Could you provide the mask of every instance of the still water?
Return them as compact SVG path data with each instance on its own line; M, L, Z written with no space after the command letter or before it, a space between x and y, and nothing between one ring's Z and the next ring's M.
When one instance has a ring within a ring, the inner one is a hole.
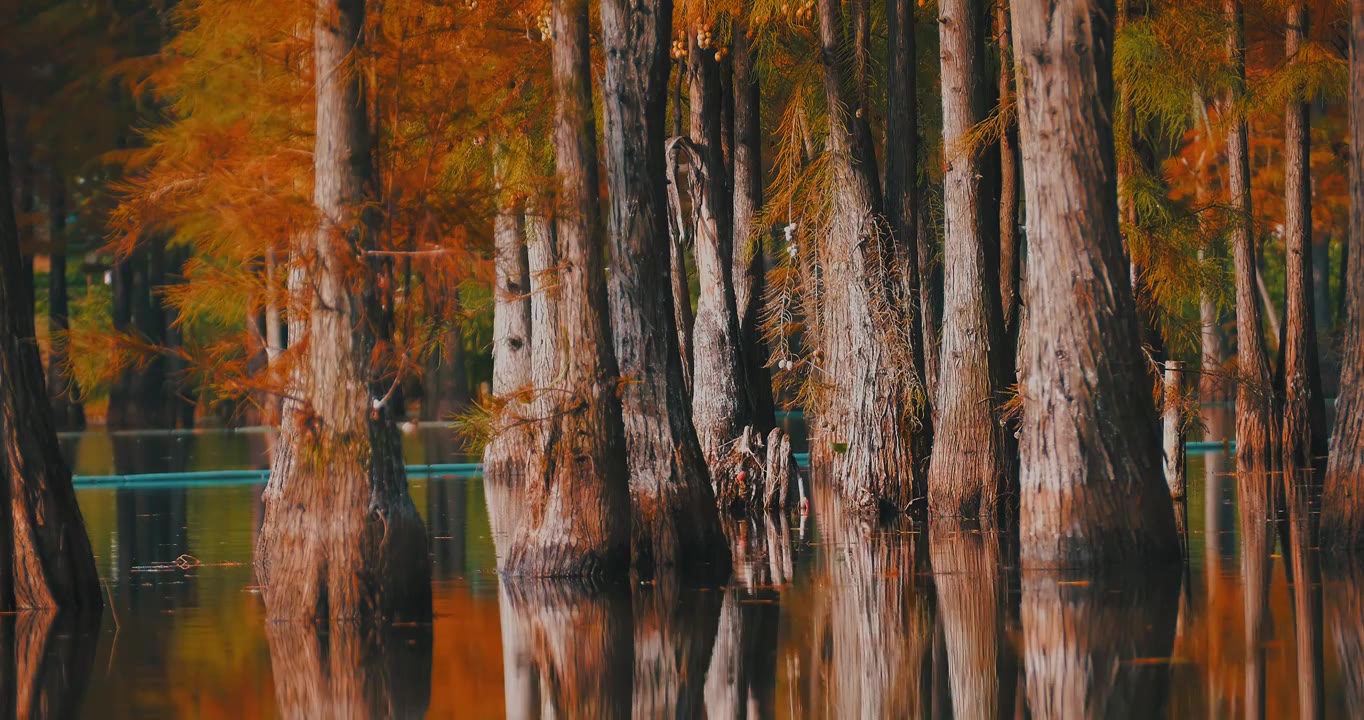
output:
M435 618L433 626L334 636L266 625L251 568L252 544L261 516L258 485L78 490L111 604L97 630L8 622L0 641L17 644L17 707L90 718L405 716L492 718L510 716L909 717L1057 716L1057 709L1082 704L1093 717L1364 717L1364 573L1320 567L1313 549L1279 541L1275 527L1251 518L1242 526L1226 456L1214 454L1190 458L1189 566L1124 581L1018 573L1000 546L978 532L948 528L871 528L822 512L730 527L744 559L727 587L683 587L668 581L630 586L499 582L486 500L499 488L462 477L413 481L411 490L431 536ZM86 434L65 439L79 474L264 467L268 436L208 432L181 436ZM442 428L408 437L408 463L463 461Z

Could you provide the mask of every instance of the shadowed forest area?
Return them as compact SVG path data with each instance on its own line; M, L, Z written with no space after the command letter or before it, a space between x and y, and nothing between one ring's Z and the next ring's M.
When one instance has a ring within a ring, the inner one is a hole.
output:
M22 716L120 711L202 716L208 680L179 677L176 659L215 654L261 717L403 717L449 714L442 683L464 687L482 714L667 717L1073 717L1364 713L1364 622L1356 589L1364 550L1364 0L299 0L0 0L0 619L0 711ZM110 684L124 631L180 633L179 612L202 621L174 650L137 637L122 657L157 680L136 693ZM503 665L500 696L465 662L446 680L433 670L449 652ZM193 508L223 500L221 518Z

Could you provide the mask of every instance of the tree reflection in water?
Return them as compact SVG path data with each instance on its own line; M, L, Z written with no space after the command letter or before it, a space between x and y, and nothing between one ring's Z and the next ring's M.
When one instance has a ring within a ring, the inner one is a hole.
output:
M74 615L43 611L26 611L0 618L0 716L15 718L59 718L80 716L94 663L101 620L100 614Z
M268 622L265 631L268 643L277 704L281 715L286 718L400 718L424 716L430 701L432 664L432 641L430 625L397 627L375 623L332 622L328 625Z

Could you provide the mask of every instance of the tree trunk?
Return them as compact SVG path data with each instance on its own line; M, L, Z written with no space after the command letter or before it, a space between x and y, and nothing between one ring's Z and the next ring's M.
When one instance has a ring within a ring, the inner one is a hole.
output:
M744 383L751 399L752 419L758 430L766 431L775 425L775 405L770 374L767 365L769 353L760 328L765 298L765 249L766 228L754 228L754 219L763 206L764 179L762 161L761 95L755 63L755 51L747 34L749 28L737 17L732 30L733 139L733 273L740 334L740 353L745 365Z
M502 404L501 419L483 453L484 474L520 478L525 474L526 459L534 453L534 440L530 432L528 398L532 390L531 363L532 344L531 323L531 286L527 245L523 236L522 215L503 205L494 220L495 274L492 360L493 364L492 393Z
M916 457L928 459L932 441L931 386L926 383L924 315L921 310L921 225L928 224L919 202L918 169L919 128L917 120L917 62L915 46L915 3L911 0L887 0L889 59L888 64L884 204L894 246L893 251L900 281L898 301L904 316L904 341L908 344L915 376L924 387L923 402L911 408L918 430L914 436ZM926 463L922 462L914 470L922 474Z
M1059 583L1052 573L1024 572L1022 582L1023 653L1025 658L1028 707L1031 717L1039 720L1083 718L1148 718L1164 711L1169 687L1169 670L1163 663L1132 663L1141 658L1168 658L1174 647L1180 588L1179 574L1169 573L1139 578L1123 577L1108 580L1109 588L1096 583ZM1017 13L1014 19L1021 34L1024 25Z
M824 91L830 112L828 152L831 160L832 204L830 227L820 243L818 264L823 276L822 318L812 334L823 375L817 379L827 386L812 429L811 462L825 467L849 504L863 511L885 509L903 513L923 494L914 481L916 465L911 439L916 388L910 345L902 338L903 317L893 298L899 280L894 267L893 243L882 213L880 188L866 115L870 110L856 101L866 90L848 91L856 74L847 66L842 11L837 0L819 0L818 9Z
M675 573L657 577L656 582L636 588L632 594L634 661L632 697L632 718L702 718L706 704L707 671L716 642L722 595L709 589L684 589Z
M5 659L0 661L0 674L4 674L4 666L11 663L12 677L0 677L0 714L14 718L66 718L80 715L90 682L99 641L101 613L86 613L74 616L49 611L23 612L13 619L7 618L0 632L0 651ZM10 622L13 628L13 643L9 638Z
M944 183L946 226L943 263L953 270L945 275L940 376L935 405L934 441L928 477L928 510L934 517L978 517L989 525L997 514L999 498L1008 490L1012 473L998 408L1003 384L1004 347L997 278L993 275L999 259L992 257L989 225L982 216L984 160L980 149L969 147L969 134L984 117L984 52L986 11L983 4L975 0L942 0L939 24L942 69L943 139L948 161Z
M1225 399L1225 376L1226 352L1222 336L1221 313L1210 288L1204 288L1200 295L1200 348L1201 370L1199 380L1199 402L1207 403L1220 402Z
M935 226L925 214L917 224L917 254L919 259L920 283L919 313L922 325L923 382L926 398L936 398L940 372L940 334L943 299L943 270L938 251L939 244ZM920 197L927 197L927 191L920 187ZM928 207L928 202L923 202L920 207ZM932 412L936 416L936 407Z
M1264 717L1265 693L1266 644L1269 618L1269 591L1272 574L1273 530L1271 518L1276 512L1273 506L1274 493L1269 487L1270 477L1267 472L1237 470L1238 496L1237 505L1241 536L1241 561L1243 630L1244 648L1246 653L1244 691L1242 710L1244 716L1251 719Z
M694 148L683 146L689 157L688 173L692 187L696 264L700 289L693 335L694 370L692 404L693 418L700 444L713 474L719 471L727 445L751 422L752 410L746 388L744 362L741 352L733 273L733 245L732 200L727 193L721 141L719 65L711 49L701 47L695 36L689 38L689 65L691 121L690 136ZM717 486L725 481L721 477L711 478Z
M545 576L616 575L628 569L630 545L630 496L626 466L624 432L618 393L620 383L609 324L598 205L598 161L590 75L588 4L585 0L554 0L552 57L555 110L554 139L558 193L554 216L558 255L555 298L557 326L532 326L532 339L542 332L561 335L559 351L546 367L532 367L537 392L546 400L537 429L543 446L529 472L527 506L502 570L514 575ZM533 354L533 366L543 359Z
M607 182L610 201L608 228L613 264L609 287L614 348L624 379L620 393L630 485L633 563L643 570L669 565L702 566L726 573L729 557L702 448L692 421L674 323L671 294L659 291L672 285L666 249L670 243L665 185L664 141L672 0L607 0L602 5L603 42L607 59L604 90Z
M1287 510L1286 564L1292 592L1298 707L1298 718L1320 720L1324 715L1322 604L1322 578L1317 551L1318 491L1310 471L1284 475Z
M348 58L363 52L361 37L365 8L363 0L319 0L313 19L316 72L316 130L314 198L320 221L314 233L299 233L292 248L290 290L295 305L308 308L294 323L307 348L294 365L269 482L263 494L266 511L255 557L268 617L280 620L387 618L428 618L432 612L427 533L409 495L389 383L380 381L382 370L374 357L381 308L376 264L365 257L375 242L376 187L366 109L364 75L347 66Z
M1017 338L1018 307L1020 299L1021 266L1024 252L1019 231L1019 213L1021 194L1021 175L1019 168L1018 126L1015 119L1004 127L999 143L1001 183L999 217L999 265L1000 271L999 296L1005 338ZM1014 64L1012 52L1012 27L1008 3L999 1L994 8L994 23L1000 58L998 78L998 103L1001 111L1016 111Z
M1351 0L1350 61L1350 227L1346 240L1351 280L1345 288L1346 295L1343 318L1340 392L1335 405L1335 421L1325 482L1321 520L1324 545L1344 550L1364 548L1364 0Z
M1155 414L1138 333L1134 301L1119 235L1112 130L1112 2L1018 0L1013 7L1016 58L1020 59L1019 117L1026 197L1050 199L1045 203L1029 203L1026 210L1030 241L1025 293L1028 339L1022 374L1024 402L1021 445L1021 561L1024 567L1098 567L1145 558L1166 560L1177 559L1180 549L1171 503L1161 476Z
M15 608L52 608L66 610L98 610L103 600L91 547L71 483L71 476L57 441L35 334L33 304L27 295L13 207L3 109L0 104L0 469L5 476L0 478L0 611Z
M72 374L66 350L66 341L62 336L69 328L69 308L66 278L67 268L67 257L65 233L67 209L64 179L54 172L49 207L50 270L49 277L48 328L50 349L47 371L47 391L55 427L59 431L82 430L86 424L83 404L80 399L81 389Z
M665 160L668 199L670 278L676 330L687 397L691 398L693 391L694 362L693 341L694 320L687 262L688 249L692 246L692 223L686 216L681 200L682 190L677 170L678 153L669 151ZM681 104L680 88L687 73L684 69L679 69L678 94L677 104Z
M1325 625L1332 629L1332 640L1339 667L1352 669L1342 676L1344 707L1356 712L1364 706L1364 673L1357 672L1357 668L1364 667L1364 626L1358 620L1364 616L1364 563L1355 557L1332 558L1324 564L1324 580L1333 589L1325 597Z
M1310 108L1305 99L1294 97L1289 100L1285 118L1285 192L1286 307L1285 314L1286 343L1283 349L1284 403L1282 426L1283 458L1286 470L1310 468L1317 457L1326 454L1325 411L1314 322L1311 245ZM1287 16L1285 50L1291 65L1303 62L1297 56L1300 46L1307 38L1308 12L1304 0L1295 0L1290 4Z
M705 678L705 716L713 720L740 720L776 717L777 655L774 651L780 642L780 595L775 589L749 590L731 586L725 592L713 652Z

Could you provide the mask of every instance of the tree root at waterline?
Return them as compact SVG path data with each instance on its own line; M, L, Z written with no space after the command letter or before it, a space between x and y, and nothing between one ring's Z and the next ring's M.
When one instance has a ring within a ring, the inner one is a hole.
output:
M712 480L718 505L721 510L735 514L769 511L781 511L790 508L796 500L799 480L789 435L780 428L771 429L766 439L752 426L746 426L740 435L729 446L728 450L712 468Z

